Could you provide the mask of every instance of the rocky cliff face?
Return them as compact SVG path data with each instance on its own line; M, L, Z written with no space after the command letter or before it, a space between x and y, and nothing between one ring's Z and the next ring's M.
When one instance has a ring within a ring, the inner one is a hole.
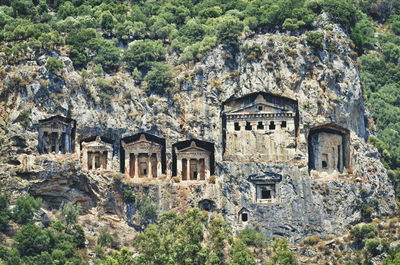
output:
M279 33L253 36L242 41L238 53L217 48L199 63L176 66L174 84L168 89L169 97L150 94L144 83L136 82L128 72L122 71L112 76L99 74L90 65L87 72L75 70L69 58L60 53L28 54L18 62L11 64L3 53L1 57L0 126L0 173L5 189L13 195L25 192L42 197L47 207L57 207L62 200L79 201L93 218L110 218L121 225L131 222L136 209L124 200L123 195L126 189L151 196L161 212L173 209L183 211L189 207L198 206L209 211L211 217L217 213L222 214L235 230L248 226L257 228L269 236L285 236L296 240L314 233L324 235L340 233L347 226L359 221L371 212L372 217L392 214L395 209L394 191L375 148L365 142L368 136L368 114L364 107L362 90L356 64L350 56L351 50L347 35L337 26L323 19L318 26L323 35L324 49L315 53L307 43L305 34L295 35ZM241 97L256 92L264 92L295 100L298 104L298 125L294 158L286 161L260 161L256 159L245 162L225 161L223 157L223 106L228 99ZM101 135L114 140L113 171L96 173L83 171L78 153L39 155L38 150L38 121L56 114L74 119L77 123L76 150L79 150L79 140L92 135ZM167 174L163 178L133 182L120 173L120 139L139 132L146 132L166 139ZM325 124L335 124L349 131L349 166L342 171L316 171L309 168L308 137L312 129ZM215 180L192 183L176 181L172 175L172 144L193 138L213 143L215 155ZM274 200L262 204L257 198L257 184L261 181L274 183ZM50 72L43 66L50 55L59 57L65 66L58 75ZM252 52L251 47L261 46L261 52ZM177 61L172 54L168 60L173 64Z

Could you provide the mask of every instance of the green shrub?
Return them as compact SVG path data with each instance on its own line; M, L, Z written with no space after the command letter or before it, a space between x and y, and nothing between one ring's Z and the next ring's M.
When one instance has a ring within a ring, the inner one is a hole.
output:
M226 46L237 46L238 39L243 29L244 25L237 17L229 16L224 16L219 23L218 26L217 36L218 42Z
M151 224L155 222L157 218L157 208L150 197L146 195L137 199L135 205L138 211L138 224L145 227L149 224Z
M126 203L134 203L135 201L135 195L132 190L125 190L124 193L124 199Z
M369 253L373 256L379 255L381 251L378 248L380 244L380 240L376 238L371 238L373 239L367 239L365 243L365 247L368 253Z
M323 35L323 34L319 32L315 32L309 31L310 32L306 32L306 39L307 41L315 51L321 49L323 45L322 43Z
M252 246L260 248L262 248L266 247L267 243L267 238L261 233L253 229L247 228L245 228L239 233L238 238L244 243L248 246Z
M11 212L8 207L9 207L9 204L8 199L4 194L0 194L0 231L3 232L7 230L9 220L11 216Z
M253 265L257 264L254 257L248 248L245 243L240 240L236 240L238 241L235 241L231 250L231 253L232 265Z
M378 232L377 228L372 224L365 224L367 225L357 226L350 231L350 234L354 240L358 242L362 242L364 239L368 239L373 238L376 236L377 236Z
M147 39L145 40L140 40L133 42L125 52L123 58L133 70L136 67L141 70L151 68L152 62L159 61L163 60L165 57L166 51L163 46L161 41L152 41Z
M103 246L107 246L111 247L112 243L113 243L113 239L110 233L106 230L101 230L98 238L97 241L98 244L103 247Z
M22 195L17 199L15 207L13 209L13 218L17 223L21 224L25 224L29 222L33 219L35 211L40 209L42 202L40 198L36 199L32 197L29 195Z
M154 92L160 94L164 94L166 90L166 88L170 86L172 81L172 70L171 66L168 65L163 63L154 63L151 68L151 69L147 74L145 78L148 84L148 86L151 92Z
M82 212L82 208L80 204L74 204L71 202L69 202L65 203L64 200L61 204L60 208L61 214L62 219L64 220L68 228L72 225L77 223L77 219L78 217Z
M56 73L54 72L59 72L63 67L64 65L62 61L54 57L50 57L47 61L46 64L46 68L51 72Z
M54 234L50 230L46 230L42 231L42 229L36 225L32 223L21 226L19 231L15 234L14 239L16 242L16 247L18 251L21 256L34 256L46 251L49 252L54 245L55 241Z

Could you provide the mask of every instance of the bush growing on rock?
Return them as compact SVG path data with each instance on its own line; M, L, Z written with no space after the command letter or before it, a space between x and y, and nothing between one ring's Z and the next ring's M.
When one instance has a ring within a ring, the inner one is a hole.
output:
M322 44L323 34L319 32L315 32L309 31L311 32L306 32L307 39L306 37L306 39L307 41L315 51L316 51L322 48Z
M61 216L65 223L66 223L68 229L71 225L72 225L77 223L77 219L78 217L82 212L82 208L80 204L73 204L72 202L68 202L66 203L63 201L60 206Z
M32 197L29 195L24 195L22 196L21 196L17 199L15 207L13 209L13 219L19 224L25 224L29 222L33 219L35 211L40 209L42 202L40 198L36 199Z
M267 238L261 233L253 229L247 228L245 228L240 232L238 236L240 240L248 246L252 246L262 248L266 246L267 244Z
M51 72L55 73L60 71L64 65L62 61L55 58L55 57L51 57L47 60L46 64L46 68Z
M373 238L378 234L378 231L376 227L372 224L365 224L367 225L357 226L350 231L350 234L355 241L360 243L363 242L364 239L368 239Z
M8 199L4 194L0 194L0 231L4 232L7 228L9 220L11 216L11 212L8 207L9 207L9 204Z
M150 70L147 74L145 78L146 82L147 81L150 92L154 92L161 95L165 93L166 89L166 88L170 86L172 81L172 70L171 66L168 65L163 63L154 63Z

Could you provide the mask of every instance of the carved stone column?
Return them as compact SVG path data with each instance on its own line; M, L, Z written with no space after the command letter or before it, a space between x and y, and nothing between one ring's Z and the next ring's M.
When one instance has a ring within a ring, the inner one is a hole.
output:
M205 179L208 180L210 176L210 160L208 156L205 159L205 165L204 169L205 175Z
M157 177L160 177L162 173L162 166L161 159L161 155L158 151L156 154L157 162Z
M181 181L182 179L182 172L183 174L182 169L182 159L179 157L177 157L177 175L180 179Z
M107 151L107 159L106 170L111 170L112 168L112 153L114 152L110 151Z
M129 173L130 167L130 154L128 150L125 150L125 156L124 161L125 159L124 171L127 176L129 176L130 172Z
M191 179L190 164L190 158L186 158L187 162L187 180L193 180Z
M134 159L135 167L134 178L138 178L139 176L139 153L134 153Z
M200 180L201 180L201 171L202 173L201 168L201 161L200 159L196 159L197 165L197 171L196 169L197 173L197 179Z
M98 152L93 152L92 161L92 168L93 170L96 169L95 163L96 159L96 156Z
M56 141L55 152L56 154L59 153L60 149L61 137L60 131L57 131L57 137Z
M148 153L148 157L147 161L148 167L148 172L147 177L152 177L152 170L151 157L151 153Z

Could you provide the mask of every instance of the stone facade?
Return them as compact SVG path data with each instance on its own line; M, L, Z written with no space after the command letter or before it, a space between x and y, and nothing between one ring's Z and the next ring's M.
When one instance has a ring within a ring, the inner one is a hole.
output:
M210 176L210 153L208 150L198 147L194 141L192 141L190 147L175 150L177 163L177 175L182 181L193 180L207 180Z
M159 144L152 141L147 140L145 134L140 134L140 138L137 140L129 143L125 140L120 141L125 154L124 159L124 173L131 178L141 178L145 177L150 178L156 178L162 175L162 169L161 152L163 147Z
M112 144L102 141L101 137L97 135L95 141L89 141L85 140L81 143L82 149L82 155L81 159L82 163L82 168L88 170L112 170L112 163L113 149Z
M335 170L342 173L345 168L350 168L349 134L348 130L337 125L330 124L328 125L320 126L312 129L310 132L309 141L309 169L313 170L329 172Z
M39 120L39 133L38 137L39 147L39 151L41 154L52 153L74 153L74 147L75 129L76 123L74 120L57 115L47 119Z
M224 147L225 145L224 160L233 161L284 161L292 159L295 154L296 148L296 103L287 99L262 93L257 93L230 101L225 104L225 127L224 131L225 139Z

